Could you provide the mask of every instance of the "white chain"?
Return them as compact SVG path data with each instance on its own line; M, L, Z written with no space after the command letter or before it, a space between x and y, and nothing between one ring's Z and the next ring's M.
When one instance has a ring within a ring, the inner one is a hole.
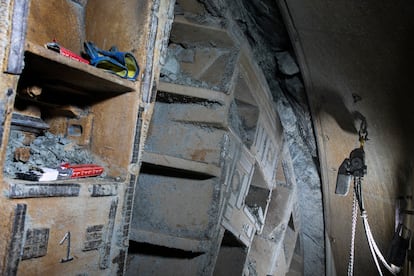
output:
M354 189L353 198L353 202L352 221L352 226L351 243L349 256L348 271L348 276L352 276L353 274L354 259L355 245L355 237L358 214L357 216L358 208L357 200L355 191Z

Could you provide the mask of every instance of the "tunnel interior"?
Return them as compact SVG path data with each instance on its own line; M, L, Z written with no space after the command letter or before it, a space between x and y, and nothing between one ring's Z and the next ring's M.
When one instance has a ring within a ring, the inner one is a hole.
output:
M0 231L0 275L52 274L63 273L77 275L346 275L376 275L390 270L399 275L412 275L413 157L414 122L411 69L414 24L411 19L414 7L409 1L379 3L372 1L315 1L184 0L124 1L119 7L119 16L113 17L113 1L102 0L10 1L0 4L0 15L6 19L0 26L0 63L3 69L0 80L0 116L2 209ZM84 46L85 41L92 41L105 50L114 45L136 58L139 69L136 79L128 80L79 60L88 59ZM44 182L37 177L49 168L60 170L67 164L99 164L100 174L79 178L58 178ZM73 52L77 60L52 51L46 45L53 40ZM383 263L376 265L375 256Z

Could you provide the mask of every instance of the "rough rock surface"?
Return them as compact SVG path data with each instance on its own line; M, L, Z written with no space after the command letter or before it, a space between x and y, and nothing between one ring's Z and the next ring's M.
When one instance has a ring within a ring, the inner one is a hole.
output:
M226 91L230 88L228 87L233 71L230 69L233 68L232 64L234 64L237 54L237 52L231 53L230 49L221 49L214 46L208 47L204 45L189 45L185 48L178 44L171 43L167 49L165 60L165 64L161 69L160 73L161 73L160 79L163 81L183 85L214 90L217 91ZM228 60L225 70L222 80L219 84L212 84L206 81L195 78L189 74L183 71L180 65L181 62L186 63L194 63L195 57L195 48L208 52L215 52L220 53L220 58L227 58Z
M286 75L293 75L299 73L299 69L294 59L288 51L284 51L282 52L276 53L277 62L280 72Z
M176 81L178 78L179 73L180 75L180 65L177 59L174 54L174 51L170 48L167 49L166 61L164 65L161 69L161 73L162 77L167 79L171 81Z
M236 1L228 0L200 0L211 15L223 19L230 16L244 33L254 53L256 59L266 77L274 99L276 108L283 124L293 162L298 189L302 221L302 234L301 239L303 243L304 255L304 275L325 275L324 221L323 212L321 182L318 171L319 167L312 123L304 87L299 74L299 69L292 56L285 53L292 52L292 47L276 2L268 0L260 1L240 0Z
M292 158L294 170L298 187L298 196L302 222L302 240L304 252L304 256L305 268L304 275L324 275L324 263L325 257L324 250L324 223L320 177L318 172L318 168L314 162L315 158L311 153L315 148L315 146L309 147L310 144L315 145L313 138L310 142L301 132L301 127L308 125L302 119L296 116L296 112L283 94L276 104L285 132Z

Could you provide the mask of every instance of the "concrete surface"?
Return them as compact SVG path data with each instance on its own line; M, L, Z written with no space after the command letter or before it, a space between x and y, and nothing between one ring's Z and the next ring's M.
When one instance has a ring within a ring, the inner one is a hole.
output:
M393 232L396 197L411 196L413 184L411 174L407 172L412 170L412 158L413 116L411 109L413 85L411 81L412 70L411 66L413 41L412 37L413 23L411 19L414 10L414 6L411 1L385 2L379 3L375 1L325 1L311 2L291 0L283 3L286 22L296 51L310 101L316 131L323 184L327 241L332 249L332 254L327 256L328 275L335 275L334 266L338 275L346 275L350 234L351 194L347 197L340 197L334 194L337 170L341 162L358 143L357 130L360 122L355 112L360 112L368 122L369 141L365 145L368 170L368 175L364 178L363 187L367 209L373 233L382 252L386 252ZM357 245L355 271L355 275L372 275L377 274L360 223L356 241Z

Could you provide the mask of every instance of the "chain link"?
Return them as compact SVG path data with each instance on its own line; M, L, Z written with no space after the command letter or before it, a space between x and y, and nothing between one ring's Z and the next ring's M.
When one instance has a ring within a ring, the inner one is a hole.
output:
M354 188L353 197L352 225L351 242L349 257L348 270L348 276L352 276L353 274L354 259L355 245L355 238L357 222L358 214L358 206L356 192Z
M364 147L365 142L369 139L368 138L367 124L365 117L361 122L359 132L358 130L359 140L361 148Z

